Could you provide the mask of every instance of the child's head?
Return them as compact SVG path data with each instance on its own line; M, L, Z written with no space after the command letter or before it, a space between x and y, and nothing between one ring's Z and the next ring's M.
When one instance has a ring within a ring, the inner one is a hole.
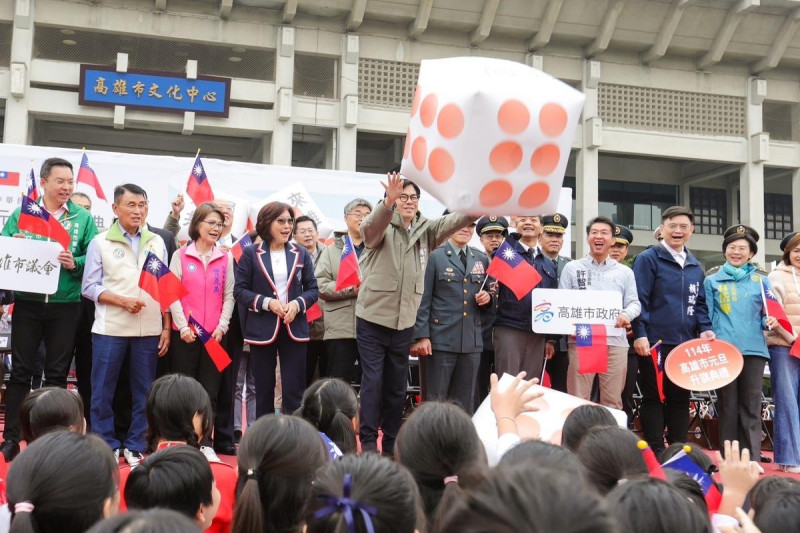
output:
M534 440L529 440L516 445L503 455L497 466L512 467L527 465L533 465L545 469L555 469L574 479L584 479L585 472L580 462L572 451L567 448L542 441Z
M630 431L614 426L592 427L581 441L576 453L587 473L587 478L601 494L606 494L614 488L621 480L647 476L649 473L641 452L637 446L639 439Z
M312 383L306 390L301 406L295 414L305 419L326 435L340 448L343 453L357 453L356 434L353 423L356 418L358 409L358 402L356 394L350 385L339 379L325 378Z
M433 520L436 509L447 493L459 493L461 488L473 488L482 481L488 469L485 451L471 418L458 406L452 403L424 402L405 422L398 435L395 449L396 459L411 472L419 488L426 516Z
M780 490L768 496L754 516L754 524L760 529L761 533L782 533L797 530L800 523L800 488L796 486L791 488Z
M213 418L210 400L206 391L197 380L182 374L170 374L161 377L154 382L147 397L146 410L148 425L148 443L151 450L155 449L159 441L179 441L197 447L204 437L210 435Z
M312 481L318 469L330 462L323 442L316 429L308 422L298 417L281 415L267 415L261 417L249 428L242 438L238 454L238 476L236 505L234 510L233 531L271 532L290 531L302 522L302 514L312 489Z
M58 430L47 434L35 440L11 463L7 481L8 507L13 514L10 532L37 531L57 531L61 533L83 532L103 518L116 514L119 502L119 485L118 464L108 445L96 436Z
M22 438L29 443L51 431L63 429L79 433L85 433L86 427L83 403L79 395L62 388L54 387L42 387L28 393L21 406L19 420Z
M334 533L342 531L362 533L372 530L384 533L410 533L423 529L425 519L422 513L420 499L416 484L408 471L401 465L375 454L365 454L360 456L346 455L340 460L332 462L320 471L314 481L311 495L305 515L305 521L308 533ZM367 519L372 524L371 530L366 524Z
M104 520L94 525L87 533L198 533L198 528L196 524L184 515L176 511L156 508L142 511L130 511Z
M131 509L149 509L157 507L165 507L182 513L204 529L210 526L219 506L220 494L216 487L210 465L204 455L197 449L187 445L179 445L156 452L149 456L130 472L124 490L126 505Z
M687 454L702 470L710 475L716 470L716 467L708 454L704 453L698 446L688 446L689 450ZM682 443L673 443L661 452L658 458L660 463L664 463L686 448L688 444Z
M497 533L517 533L523 531L531 533L616 533L616 526L605 504L595 491L571 477L553 469L543 469L529 465L499 466L491 471L480 488L469 492L463 499L455 500L452 506L446 511L437 531L444 533L479 533L490 531Z
M750 490L748 494L748 499L750 503L750 507L756 515L760 514L761 507L778 491L795 488L800 488L800 482L792 478L777 476L767 476L761 478Z
M665 467L664 472L669 482L700 509L703 514L708 514L708 507L703 490L699 483L692 478L687 473Z
M617 426L617 423L610 411L603 406L586 404L579 406L570 412L566 419L562 428L562 445L571 450L576 451L582 439L591 428L602 426Z
M619 525L619 533L671 533L678 532L711 533L712 529L708 516L679 490L670 484L658 479L649 478L627 482L622 484L608 494L608 504Z

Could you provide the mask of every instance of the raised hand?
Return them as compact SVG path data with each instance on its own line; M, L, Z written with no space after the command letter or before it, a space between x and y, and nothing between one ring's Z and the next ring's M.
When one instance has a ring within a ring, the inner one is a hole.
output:
M385 203L386 207L391 208L403 192L403 178L399 173L395 172L387 174L387 183L380 182L386 192L386 196Z

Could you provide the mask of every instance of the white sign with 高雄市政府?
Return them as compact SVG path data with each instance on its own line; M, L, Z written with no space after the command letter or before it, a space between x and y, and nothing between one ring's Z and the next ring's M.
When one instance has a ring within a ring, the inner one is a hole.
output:
M61 265L58 260L58 256L63 248L59 243L52 241L43 241L10 237L0 237L0 288L12 288L16 291L46 294L53 294L57 290Z
M576 324L603 324L607 326L607 336L616 336L625 334L623 329L614 327L617 319L623 307L621 293L615 291L595 290L540 289L533 289L532 294L532 328L534 332L544 334L561 334L574 335Z

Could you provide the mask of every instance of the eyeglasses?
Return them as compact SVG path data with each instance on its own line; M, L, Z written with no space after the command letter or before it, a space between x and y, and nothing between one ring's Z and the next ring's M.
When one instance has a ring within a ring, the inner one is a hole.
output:
M411 201L415 203L419 200L419 195L414 195L402 194L398 198L403 202Z
M347 213L346 216L351 216L356 219L358 220L362 220L363 219L369 215L369 213L353 212L349 213Z
M296 235L304 236L305 235L313 235L316 230L315 231L312 227L311 229L304 229L296 231Z
M208 225L213 229L222 229L224 226L224 224L211 220L203 220L204 223Z
M669 224L665 226L667 230L672 231L679 229L682 231L688 231L691 226L692 225L686 224Z
M279 225L293 225L294 223L294 219L292 218L278 218L274 221Z

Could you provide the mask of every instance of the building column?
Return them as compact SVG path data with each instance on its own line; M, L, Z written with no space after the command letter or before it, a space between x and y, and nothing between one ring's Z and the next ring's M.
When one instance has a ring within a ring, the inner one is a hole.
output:
M291 166L292 158L293 123L292 119L293 109L294 52L295 30L292 26L282 26L277 33L276 75L275 86L276 93L274 109L275 120L271 140L269 155L271 164Z
M32 143L32 124L28 110L28 101L30 93L30 80L33 40L34 19L33 15L34 7L34 0L16 0L11 45L11 79L10 96L6 102L4 136L4 143L25 145Z
M576 226L575 230L576 252L575 258L581 258L588 253L584 230L589 221L598 215L599 173L599 148L602 143L602 122L598 114L598 93L597 89L601 72L601 64L596 61L585 61L581 89L585 96L585 101L581 121L582 138L576 161Z
M755 78L749 78L747 89L746 114L746 136L748 144L748 155L747 160L740 170L740 192L741 196L740 215L741 223L752 227L759 233L761 240L758 251L753 260L763 267L765 266L765 224L764 201L764 163L769 157L769 134L762 131L762 104L767 91L766 80Z
M356 171L356 165L358 108L358 73L359 51L359 35L349 34L343 35L343 44L340 79L340 105L341 113L339 126L337 130L338 138L336 144L336 169L341 170Z

